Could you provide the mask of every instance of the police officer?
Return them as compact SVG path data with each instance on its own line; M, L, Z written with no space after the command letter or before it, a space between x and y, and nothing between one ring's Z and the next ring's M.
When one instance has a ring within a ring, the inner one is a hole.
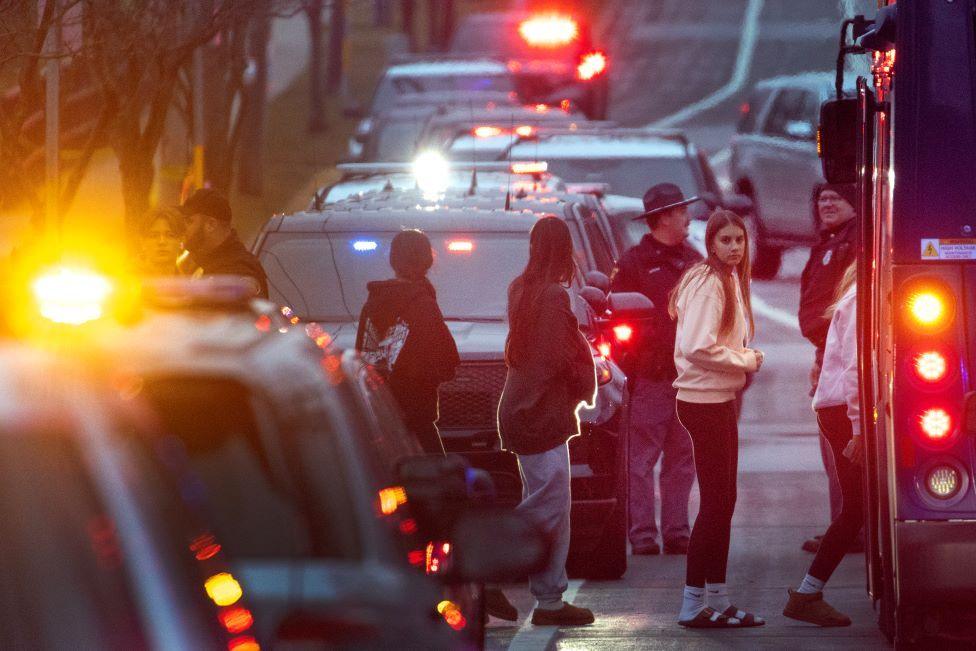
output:
M233 275L248 279L252 282L255 295L268 299L268 287L266 274L259 260L243 244L232 226L232 212L227 199L213 189L201 188L194 192L180 208L186 217L185 246L204 275Z
M857 232L855 222L856 188L854 184L825 184L815 186L812 199L813 216L819 231L819 241L811 249L809 258L801 275L799 318L801 332L816 348L814 362L810 373L811 397L817 387L830 320L827 309L838 300L837 291L844 272L856 258L857 246ZM836 520L842 509L842 497L832 453L821 436L821 453L828 479L831 519ZM803 542L803 550L815 553L818 549L821 535Z
M621 257L612 278L611 291L630 291L643 293L654 303L654 315L649 331L639 333L632 356L622 361L631 380L630 418L629 425L630 527L629 536L634 555L660 554L655 519L655 490L654 467L663 453L660 483L662 496L661 525L665 553L686 554L689 539L688 502L695 475L692 442L676 416L676 391L671 384L677 376L674 361L675 324L668 314L669 295L686 269L700 260L701 256L686 243L690 221L687 206L700 197L685 198L680 188L672 183L661 183L650 188L643 197L645 212L634 219L645 220L651 231Z

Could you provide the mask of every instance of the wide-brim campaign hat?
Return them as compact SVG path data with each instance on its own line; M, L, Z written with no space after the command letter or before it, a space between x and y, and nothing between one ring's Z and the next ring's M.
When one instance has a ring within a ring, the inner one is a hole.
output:
M650 188L643 196L643 201L645 212L635 217L634 220L642 220L685 205L701 200L700 196L694 196L690 198L685 198L683 192L677 185L670 183L661 183Z

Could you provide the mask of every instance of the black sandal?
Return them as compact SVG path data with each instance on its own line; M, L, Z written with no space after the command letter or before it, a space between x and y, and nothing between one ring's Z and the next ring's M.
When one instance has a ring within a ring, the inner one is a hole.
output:
M740 621L739 627L753 627L764 626L766 622L763 618L737 608L735 605L730 605L722 614L732 619L736 619ZM740 618L739 613L743 613Z
M738 618L730 617L711 608L706 606L692 620L678 621L678 625L688 628L700 628L704 629L727 628L740 628L742 625Z

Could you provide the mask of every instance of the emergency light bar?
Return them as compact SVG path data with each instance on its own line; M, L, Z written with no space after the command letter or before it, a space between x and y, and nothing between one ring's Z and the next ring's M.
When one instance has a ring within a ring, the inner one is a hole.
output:
M519 33L527 44L538 47L555 47L567 45L578 37L579 31L576 21L569 17L556 14L534 16L524 21L518 27Z
M374 162L352 163L340 163L335 167L340 171L351 175L364 176L378 176L396 174L412 174L414 170L413 163L409 162ZM472 161L447 161L450 171L467 171L506 172L510 170L509 162L500 161L488 161L484 162Z

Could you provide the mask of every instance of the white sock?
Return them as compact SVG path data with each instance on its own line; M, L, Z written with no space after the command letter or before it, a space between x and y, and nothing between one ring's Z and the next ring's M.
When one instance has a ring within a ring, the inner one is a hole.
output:
M689 621L694 619L705 607L705 588L701 588L687 585L684 587L682 606L679 616L679 621Z
M825 582L818 579L807 573L797 592L801 594L814 594L822 591L824 587Z
M721 613L728 609L731 605L727 591L727 587L725 583L706 583L706 598L708 606Z

